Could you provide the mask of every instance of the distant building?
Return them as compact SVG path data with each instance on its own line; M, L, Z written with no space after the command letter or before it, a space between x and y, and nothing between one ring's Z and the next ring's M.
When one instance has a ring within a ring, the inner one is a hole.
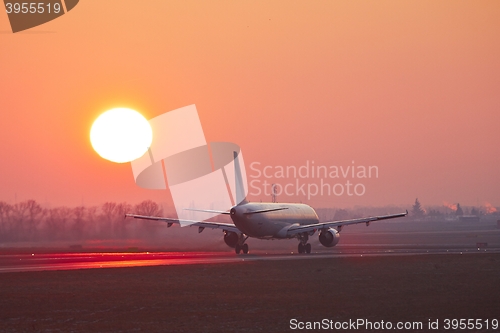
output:
M497 220L497 228L499 228L500 230L500 220Z

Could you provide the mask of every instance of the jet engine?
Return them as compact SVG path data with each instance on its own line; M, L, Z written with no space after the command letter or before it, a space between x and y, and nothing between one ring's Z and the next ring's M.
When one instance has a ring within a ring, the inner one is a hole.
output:
M224 241L229 247L234 248L238 242L239 239L238 234L234 233L235 232L224 231Z
M332 247L336 245L339 241L340 237L340 235L338 231L332 228L327 229L329 230L322 230L319 235L319 240L322 245L326 247Z

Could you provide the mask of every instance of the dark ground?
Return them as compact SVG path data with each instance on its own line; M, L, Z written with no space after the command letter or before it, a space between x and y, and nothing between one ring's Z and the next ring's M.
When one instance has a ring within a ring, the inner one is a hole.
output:
M426 327L429 319L439 319L442 331L444 319L500 319L500 254L456 254L380 257L368 257L247 262L226 264L169 266L8 273L0 274L0 332L116 332L120 331L165 332L291 332L289 321L293 318L303 321L318 321L324 318L339 321L366 319L373 322L422 321Z

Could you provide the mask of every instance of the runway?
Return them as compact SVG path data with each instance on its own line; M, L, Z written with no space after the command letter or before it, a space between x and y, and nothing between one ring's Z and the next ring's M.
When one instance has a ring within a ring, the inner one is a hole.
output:
M146 252L135 253L115 252L65 253L38 253L8 254L0 255L0 273L15 272L43 271L130 267L153 266L184 265L209 264L238 263L257 261L271 261L337 258L345 257L396 256L406 256L436 254L461 254L500 253L500 248L473 249L469 248L427 248L423 247L417 248L365 248L347 247L342 249L328 250L307 254L256 251L245 255L237 255L231 252Z
M442 321L447 318L480 318L497 323L500 306L498 279L500 272L500 258L498 249L430 248L351 248L346 246L333 249L317 249L324 252L307 255L291 254L279 249L274 252L254 252L245 256L238 256L230 251L202 252L82 253L13 253L0 255L0 270L6 274L0 274L0 311L1 332L109 332L163 332L167 331L186 332L284 332L290 330L289 322L292 317L307 321L325 318L342 322L360 318L389 322L406 321L427 323L429 319Z

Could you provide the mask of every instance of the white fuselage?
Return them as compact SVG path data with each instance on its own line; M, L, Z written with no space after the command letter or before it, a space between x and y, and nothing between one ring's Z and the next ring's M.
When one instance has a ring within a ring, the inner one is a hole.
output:
M231 218L236 227L249 237L269 239L274 238L287 238L287 229L294 225L306 225L319 223L318 217L313 208L305 204L269 203L245 203L232 207L230 214ZM282 210L272 211L260 213L247 213L262 210L276 209L278 208L287 208Z

